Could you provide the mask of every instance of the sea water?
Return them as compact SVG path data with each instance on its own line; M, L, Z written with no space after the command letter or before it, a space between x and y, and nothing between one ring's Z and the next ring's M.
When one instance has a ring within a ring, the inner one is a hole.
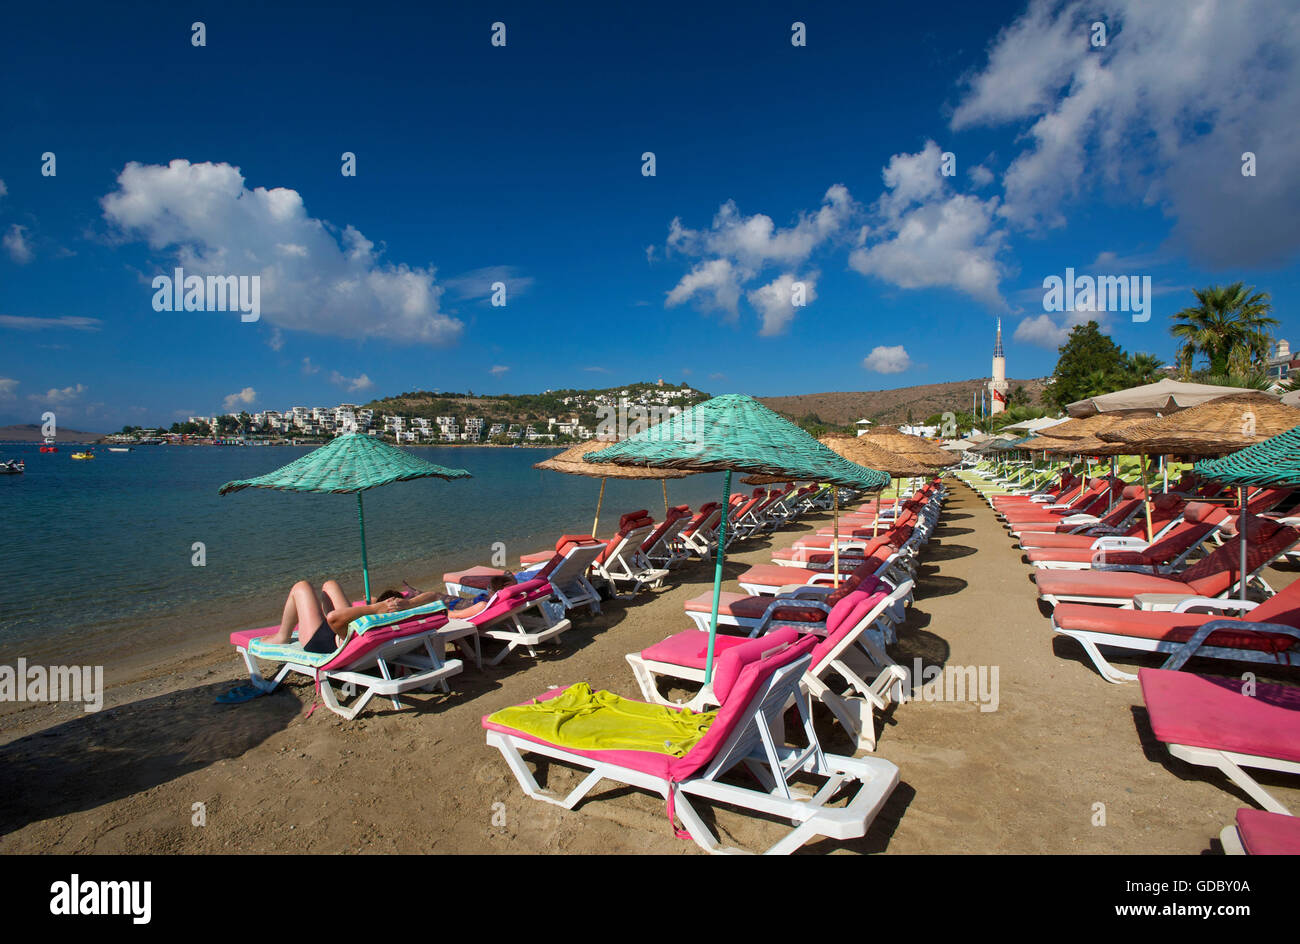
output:
M128 641L135 649L201 639L219 643L232 630L276 623L288 588L297 580L338 579L352 598L363 596L356 494L302 494L252 488L219 497L221 484L270 472L309 452L312 447L137 447L127 454L96 447L94 461L71 460L75 447L61 445L58 453L40 454L36 445L0 446L0 457L26 459L26 474L0 477L0 662L33 655L85 657L95 651L109 653ZM421 589L440 589L442 572L491 561L496 542L503 544L508 566L517 567L520 555L550 547L561 533L590 533L601 480L531 468L559 450L489 447L416 447L411 452L437 464L469 471L473 479L401 482L364 492L365 533L373 593L407 579ZM606 487L599 531L602 538L614 533L620 513L645 507L658 521L663 515L662 482L610 479ZM669 504L698 505L721 497L722 475L708 474L667 481Z

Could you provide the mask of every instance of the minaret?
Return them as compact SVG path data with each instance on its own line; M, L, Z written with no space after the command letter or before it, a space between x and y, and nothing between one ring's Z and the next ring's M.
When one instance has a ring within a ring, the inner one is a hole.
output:
M992 363L992 378L988 384L990 396L990 412L994 415L1005 411L1007 407L1007 393L1009 386L1006 380L1005 358L1002 344L1001 323L1000 317L997 322L997 328L995 346Z

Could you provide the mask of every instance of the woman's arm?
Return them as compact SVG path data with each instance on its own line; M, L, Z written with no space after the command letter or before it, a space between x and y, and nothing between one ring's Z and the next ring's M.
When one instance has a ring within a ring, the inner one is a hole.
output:
M334 633L341 637L345 635L349 624L354 620L363 616L384 613L391 613L405 608L410 603L396 598L391 598L374 604L338 608L327 614L326 619Z

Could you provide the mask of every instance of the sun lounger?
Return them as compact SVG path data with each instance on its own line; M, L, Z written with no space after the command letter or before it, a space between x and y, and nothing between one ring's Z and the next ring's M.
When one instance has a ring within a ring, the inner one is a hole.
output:
M1153 574L1105 570L1037 570L1033 572L1040 598L1055 607L1063 602L1097 603L1133 608L1135 597L1141 594L1180 595L1184 597L1224 597L1239 583L1240 536L1235 536L1177 576L1158 576ZM1270 562L1300 541L1300 531L1265 518L1249 518L1247 524L1248 538L1247 581Z
M667 568L655 568L641 551L641 547L654 529L654 523L645 509L624 514L620 519L619 530L592 563L593 572L608 581L618 595L633 596L645 587L658 588L669 572Z
M689 559L690 555L683 545L680 536L683 529L692 519L688 505L680 505L669 509L664 519L651 533L642 545L641 550L646 559L652 566L672 569Z
M906 673L887 655L885 634L877 624L887 619L894 598L881 586L869 591L865 584L840 598L834 604L803 601L801 606L773 606L753 632L760 636L788 627L820 637L803 680L804 689L829 709L859 749L875 750L874 712L882 712L899 697ZM711 685L704 685L708 631L688 630L676 634L640 652L626 655L645 699L664 705L675 704L660 694L657 683L660 678L681 679L704 686L685 706L695 710L719 703ZM718 635L715 639L715 657L745 641L741 637ZM828 679L837 674L848 686L838 691ZM812 608L813 622L800 618Z
M1169 750L1171 755L1191 764L1217 768L1266 810L1276 813L1288 814L1286 807L1246 772L1245 768L1300 774L1300 689L1258 682L1251 697L1243 697L1241 679L1210 678L1182 672L1144 668L1138 673L1153 733Z
M600 595L586 575L594 561L606 548L605 543L583 535L563 535L556 541L556 549L549 560L538 569L515 575L520 579L546 579L551 587L551 593L559 604L553 616L557 619L567 612L580 606L588 606L593 614L600 611ZM462 571L445 573L443 577L449 593L460 595L469 592L479 592L489 589L492 577L506 574L502 569L479 566Z
M1060 570L1132 569L1157 574L1173 573L1210 538L1231 521L1229 514L1223 508L1203 503L1191 503L1185 507L1182 517L1156 541L1149 545L1139 537L1099 537L1087 548L1044 548L1027 550L1025 556L1032 565L1039 569Z
M752 566L737 578L742 591L752 595L776 595L796 586L834 583L834 571L829 568L805 568L773 564ZM888 578L892 576L899 580L911 578L911 559L897 546L882 541L870 557L858 557L847 560L841 567L840 575L841 581L852 572L862 576L871 575Z
M446 610L439 604L415 609L399 621L377 625L361 633L353 629L333 653L318 654L305 651L299 642L275 645L264 642L279 629L275 626L230 633L230 640L245 663L252 686L263 692L271 692L292 672L312 678L327 708L346 719L355 719L374 695L387 696L395 709L401 710L400 694L417 689L449 691L446 680L462 671L463 665L459 659L445 659L446 645L474 635L477 629L466 620L448 619ZM280 664L275 676L265 678L258 663L259 659ZM357 695L346 708L339 698L347 699ZM366 624L354 621L354 626Z
M483 718L488 744L499 750L527 795L571 810L603 778L660 794L667 801L669 819L679 815L687 836L712 854L741 851L723 846L691 802L695 798L721 803L796 824L767 852L789 854L817 835L841 840L862 837L898 783L898 769L880 758L849 758L822 752L805 700L800 693L800 678L811 663L814 637L801 639L790 629L734 647L718 659L713 686L721 705L701 738L681 756L659 751L619 749L616 720L605 743L615 745L607 749L567 746L502 722L502 713ZM566 797L540 786L522 754L531 753L590 771ZM786 746L782 717L792 699L797 707L807 747ZM811 797L791 781L803 775L824 781ZM742 776L759 781L757 788L745 780L735 783L721 779L743 763L746 769ZM846 806L829 805L844 788L851 791ZM566 692L554 690L537 701L566 696ZM601 722L590 713L583 716L589 727ZM679 710L660 707L667 714Z
M1228 599L1188 598L1171 611L1136 610L1067 602L1055 607L1051 622L1056 633L1079 641L1104 679L1117 683L1135 680L1137 676L1115 667L1102 655L1101 648L1133 652L1157 652L1169 655L1165 668L1178 668L1192 655L1236 661L1300 665L1300 645L1293 634L1300 631L1300 581L1295 582L1262 604ZM1245 610L1248 615L1229 619L1224 612ZM1291 627L1289 631L1276 631L1278 626Z
M494 593L482 610L466 619L477 628L479 636L502 643L500 651L488 662L492 665L499 664L509 653L521 647L533 656L537 656L537 647L557 639L572 626L567 618L554 618L546 604L553 599L551 586L548 580L541 578L508 586Z
M1273 812L1244 808L1237 811L1235 823L1224 828L1220 836L1225 853L1231 855L1300 855L1300 818Z
M703 558L708 556L716 545L716 532L721 520L722 506L719 502L710 502L703 505L683 528L680 534L680 540L683 550L690 554Z
M1093 546L1100 537L1132 537L1144 546L1147 527L1145 512L1139 505L1137 512L1123 527L1087 526L1080 528L1062 525L1053 531L1035 532L1021 532L1018 536L1019 543L1024 550L1058 548L1084 549ZM1160 494L1152 497L1151 510L1151 524L1153 540L1161 539L1174 522L1180 518L1187 504L1184 498L1170 494Z

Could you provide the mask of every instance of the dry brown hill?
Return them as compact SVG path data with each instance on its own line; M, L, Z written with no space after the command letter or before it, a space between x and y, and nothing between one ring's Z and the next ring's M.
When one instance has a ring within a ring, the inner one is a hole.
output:
M859 419L866 418L878 423L905 423L911 420L918 423L935 414L950 410L954 412L971 411L973 394L987 383L987 379L973 379L965 381L923 385L876 391L815 393L791 396L758 398L770 408L797 419L813 413L823 422L839 425L850 425ZM1026 380L1008 379L1010 390L1022 385L1033 404L1039 405L1044 383L1042 379Z

